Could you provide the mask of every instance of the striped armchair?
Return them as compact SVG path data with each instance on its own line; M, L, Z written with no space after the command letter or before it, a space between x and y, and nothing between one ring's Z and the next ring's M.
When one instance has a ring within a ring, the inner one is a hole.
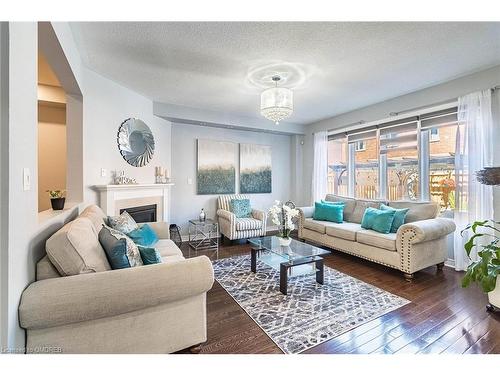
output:
M230 210L230 201L233 199L250 199L245 195L223 195L218 197L218 208L217 213L220 231L223 235L230 240L241 239L245 239L253 237L265 236L266 232L266 226L267 216L266 212L254 209L252 209L251 218L237 218Z

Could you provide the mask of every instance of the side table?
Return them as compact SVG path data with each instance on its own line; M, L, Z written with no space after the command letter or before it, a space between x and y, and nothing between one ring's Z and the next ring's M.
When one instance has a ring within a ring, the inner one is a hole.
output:
M218 250L219 246L219 236L220 238L218 222L211 219L207 219L201 222L199 219L193 219L189 220L188 235L188 240L189 246L195 250L216 249Z

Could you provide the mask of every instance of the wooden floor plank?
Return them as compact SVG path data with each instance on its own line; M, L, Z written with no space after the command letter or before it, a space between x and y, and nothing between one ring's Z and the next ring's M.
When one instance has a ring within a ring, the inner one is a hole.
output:
M362 325L306 351L305 353L376 353L376 354L461 352L472 353L500 353L500 318L485 311L487 297L476 287L465 289L460 287L460 281L463 274L446 267L442 272L437 272L434 266L416 273L415 280L410 283L406 282L399 271L333 250L332 254L325 257L325 265L411 301L411 303ZM281 351L265 333L245 312L217 282L207 295L207 312L208 340L202 347L202 353L281 353ZM181 244L181 249L186 257L206 255L212 260L239 255L249 255L250 247L244 242L230 245L221 245L219 251L194 251L185 244Z

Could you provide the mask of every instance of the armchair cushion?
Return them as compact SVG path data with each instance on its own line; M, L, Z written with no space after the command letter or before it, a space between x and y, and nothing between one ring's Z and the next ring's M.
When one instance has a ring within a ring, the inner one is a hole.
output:
M250 204L250 200L248 199L232 199L230 202L230 211L235 214L236 218L249 218L251 215L252 210Z
M262 220L258 220L253 218L237 218L236 221L236 230L240 231L247 230L261 229L263 224Z

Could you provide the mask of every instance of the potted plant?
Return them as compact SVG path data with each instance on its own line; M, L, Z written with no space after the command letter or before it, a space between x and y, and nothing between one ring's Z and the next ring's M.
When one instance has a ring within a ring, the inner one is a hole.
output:
M488 294L489 303L488 310L500 309L500 279L498 276L500 273L500 238L495 233L500 232L500 230L494 226L500 223L490 220L476 221L460 232L463 237L465 231L472 234L470 238L464 246L466 252L471 262L462 281L462 286L467 287L474 282L478 283L484 292ZM475 249L477 250L478 260L472 261L471 256L471 252Z
M280 242L280 246L289 246L291 242L290 233L295 229L295 225L292 220L299 215L299 211L296 209L294 204L290 201L282 204L280 201L275 201L275 203L269 210L269 212L272 222L279 227L279 231L278 235Z
M48 193L51 200L51 205L53 210L62 210L64 209L65 201L65 196L64 198L65 191L63 190L47 190L47 194Z

